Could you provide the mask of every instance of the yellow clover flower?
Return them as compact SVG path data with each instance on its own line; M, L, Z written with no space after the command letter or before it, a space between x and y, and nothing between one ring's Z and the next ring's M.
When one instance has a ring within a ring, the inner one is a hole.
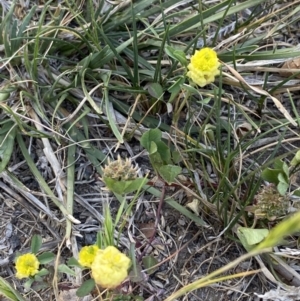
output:
M190 63L187 68L188 68L187 76L191 78L193 82L194 82L201 87L203 87L208 84L214 81L216 75L220 74L219 66L220 66L216 52L210 48L204 48L199 51L196 50L195 54L191 58Z
M124 281L128 274L128 270L130 266L131 262L129 258L118 250L118 249L112 246L108 246L105 250L99 250L91 267L92 275L95 281L99 285L104 288L114 288L121 284Z
M81 263L79 264L85 267L89 267L90 268L96 256L99 249L98 246L94 245L90 245L92 246L87 246L83 247L79 253L79 258L78 262Z
M32 276L33 276L38 273L39 266L40 264L37 258L34 254L30 253L25 253L27 254L22 255L17 258L15 266L17 271L16 276L16 277L20 279L25 278Z

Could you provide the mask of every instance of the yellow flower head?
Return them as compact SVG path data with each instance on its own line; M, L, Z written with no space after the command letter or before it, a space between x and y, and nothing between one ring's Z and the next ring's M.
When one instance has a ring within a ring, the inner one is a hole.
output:
M121 284L124 281L128 274L128 270L130 266L131 262L129 258L113 246L109 246L103 250L99 250L91 267L93 277L95 281L99 285L104 288L114 288Z
M79 258L78 262L81 263L79 264L85 267L91 267L92 264L99 249L98 246L94 245L90 245L92 246L86 246L82 248L79 254Z
M34 254L30 253L26 253L26 254L19 256L16 261L16 271L17 269L16 277L20 279L25 278L32 276L33 276L38 273L39 266L40 264L37 258Z
M188 64L188 69L187 76L191 78L194 83L198 84L201 88L208 84L214 81L216 75L220 74L219 68L220 64L218 60L216 52L210 48L204 48L199 51L196 50L195 54L191 58L189 66Z

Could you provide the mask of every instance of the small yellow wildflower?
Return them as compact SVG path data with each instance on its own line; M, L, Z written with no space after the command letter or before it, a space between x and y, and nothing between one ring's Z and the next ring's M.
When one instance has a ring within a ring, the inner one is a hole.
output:
M79 258L78 262L81 263L79 264L85 267L89 267L90 268L96 256L99 249L98 246L94 245L90 245L92 246L87 246L83 247L79 253Z
M109 246L103 250L99 250L91 267L93 277L95 281L99 285L104 288L114 288L121 284L124 281L128 274L128 270L130 266L131 262L129 258L113 246Z
M220 74L219 68L220 64L218 60L216 52L210 48L204 48L199 51L196 50L195 54L191 58L189 66L188 64L188 69L187 76L191 78L194 83L198 84L201 88L208 84L214 81L216 75Z
M16 277L20 279L25 278L32 276L33 276L38 273L39 266L40 264L37 258L34 254L30 253L26 253L26 254L19 256L16 261L16 271L17 269Z

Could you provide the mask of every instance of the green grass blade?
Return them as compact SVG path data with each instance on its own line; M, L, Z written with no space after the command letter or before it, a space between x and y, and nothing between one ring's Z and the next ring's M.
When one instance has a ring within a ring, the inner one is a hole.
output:
M66 182L67 188L67 194L66 209L69 215L73 215L74 198L74 194L75 172L75 165L76 157L75 159L76 151L76 145L70 142L69 142L67 158L67 184ZM67 245L70 245L71 243L72 223L68 220L67 219L65 236L67 241Z
M204 11L202 16L204 25L208 24L223 18L224 16L224 10L226 10L231 0L226 0L228 1L224 1L217 5ZM179 23L171 28L170 29L169 35L172 36L179 34L181 34L186 31L195 29L201 25L199 22L199 17L200 16L196 15L184 21ZM262 3L267 2L260 0L250 0L238 4L232 7L228 10L227 16L237 13L246 9Z
M108 72L107 73L102 75L102 77L104 85L103 91L104 93L104 100L105 104L106 114L108 118L109 124L115 136L119 143L123 143L124 141L122 136L116 124L115 118L113 116L113 110L112 103L110 102L108 90L108 85L111 74L112 73Z
M1 128L0 141L0 173L4 170L9 162L14 149L14 144L15 138L17 131L17 127L15 123L13 122L9 122L4 124L5 125Z
M17 140L18 144L27 163L32 173L44 192L46 193L48 197L50 197L53 202L61 211L65 216L71 218L72 220L76 220L70 216L67 210L64 205L59 201L50 188L40 173L32 159L26 147L21 135L17 133Z
M0 277L0 298L2 295L12 301L27 301L26 299L21 296L22 295L18 293L4 278Z

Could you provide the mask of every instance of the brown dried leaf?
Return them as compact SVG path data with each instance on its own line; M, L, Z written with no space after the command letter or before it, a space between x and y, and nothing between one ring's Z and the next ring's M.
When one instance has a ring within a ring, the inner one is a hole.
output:
M186 207L187 207L193 211L196 215L199 215L200 213L200 200L198 199L193 199L193 201L188 203L187 205L186 203Z
M227 69L235 76L231 76L231 75L227 73L223 73L226 74L226 76L236 81L237 80L245 85L253 91L261 95L267 96L267 97L271 98L277 108L285 117L292 125L297 126L296 122L291 116L285 108L278 99L271 95L266 91L262 89L249 84L246 81L236 70L225 63L223 61L223 65L227 67ZM255 128L259 133L261 132L259 128Z
M243 123L238 125L237 124L236 130L235 128L237 136L240 138L244 137L247 133L251 132L252 128L252 125L250 123L246 122Z
M76 294L77 289L72 289L68 290L64 290L60 291L58 299L58 301L71 301L69 300L78 301L89 301L93 300L93 297L90 295L86 296L82 298L81 297L77 297Z
M155 233L155 224L154 222L150 222L148 223L142 223L139 225L140 231L144 234L147 239L148 239L152 238Z
M291 72L283 71L280 72L280 75L287 77L291 76L293 74L297 73L297 69L299 73L300 71L300 57L296 58L286 61L281 68L282 69L292 69ZM296 76L296 78L300 78L300 74Z

